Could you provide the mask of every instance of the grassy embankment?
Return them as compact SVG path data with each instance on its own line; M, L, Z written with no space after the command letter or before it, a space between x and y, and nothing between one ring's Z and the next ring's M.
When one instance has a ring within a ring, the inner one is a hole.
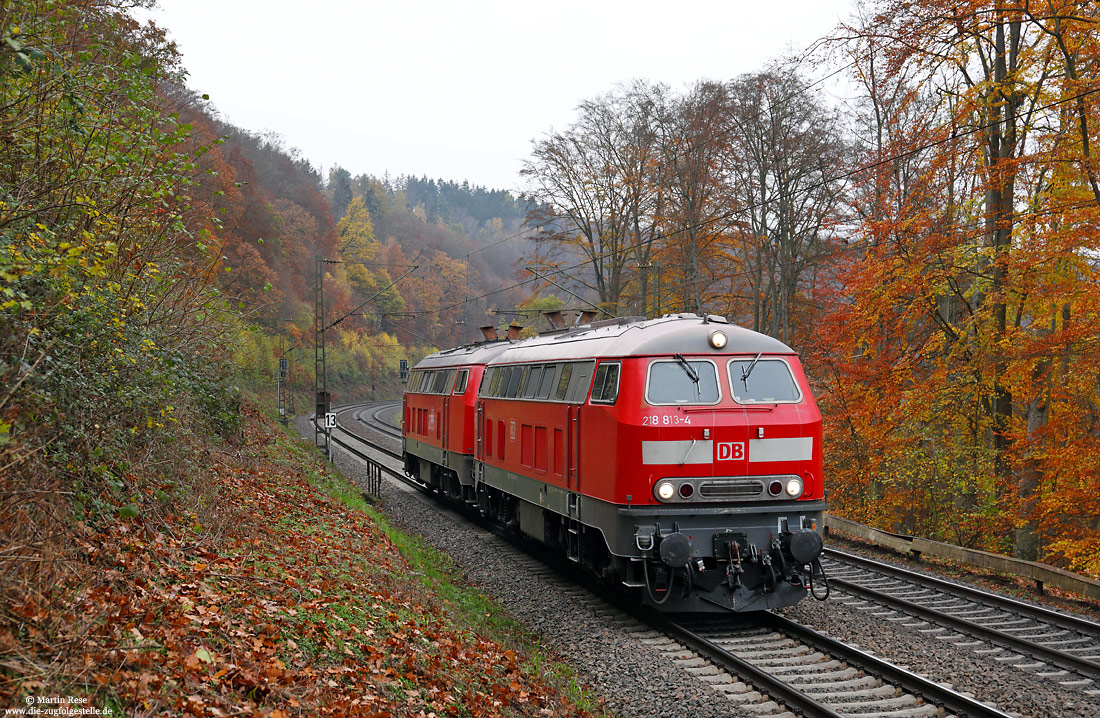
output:
M249 407L240 446L204 447L194 460L208 479L195 495L194 510L174 512L153 523L138 515L84 531L69 562L71 579L49 595L27 596L19 622L0 634L2 701L22 705L28 696L84 696L92 705L122 714L252 715L491 716L589 715L598 708L578 686L577 678L483 595L467 587L448 558L389 526L346 479L308 448Z

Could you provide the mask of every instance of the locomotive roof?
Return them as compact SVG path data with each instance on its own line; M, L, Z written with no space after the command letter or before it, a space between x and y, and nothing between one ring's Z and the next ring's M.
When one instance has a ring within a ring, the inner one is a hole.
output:
M718 352L709 345L708 338L713 331L721 329L727 336L728 342L720 354L794 354L793 350L777 339L730 323L722 317L702 317L688 312L652 320L637 318L600 322L561 332L541 335L512 345L489 360L490 364L565 360L598 357L609 357L714 354Z
M485 364L513 344L505 339L501 339L462 346L437 352L427 356L415 365L415 369L437 368L476 364Z
M605 357L715 354L716 350L710 347L707 337L718 328L727 334L728 342L721 354L794 354L793 350L778 340L729 322L723 318L710 315L703 318L689 312L650 320L639 318L617 319L580 326L572 329L540 335L520 342L498 340L462 346L430 354L415 365L416 370L480 364L550 361Z

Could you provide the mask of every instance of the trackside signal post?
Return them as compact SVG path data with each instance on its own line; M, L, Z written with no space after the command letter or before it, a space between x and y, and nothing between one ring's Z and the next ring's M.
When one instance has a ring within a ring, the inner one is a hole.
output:
M329 411L331 398L327 389L327 377L325 361L325 325L323 283L325 259L319 253L315 258L315 335L314 339L315 359L315 381L314 385L315 403L314 425L315 429L315 446L321 446L327 455L329 448L329 434L321 427L321 421Z
M287 381L288 367L288 362L285 356L279 357L279 363L277 385L277 408L280 422L285 426L288 422L286 414L285 386Z

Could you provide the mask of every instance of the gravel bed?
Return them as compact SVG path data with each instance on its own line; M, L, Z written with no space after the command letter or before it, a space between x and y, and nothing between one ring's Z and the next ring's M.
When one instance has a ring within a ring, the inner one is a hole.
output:
M831 599L823 603L811 600L778 612L783 615L928 678L949 684L956 690L966 693L1007 713L1036 718L1092 715L1098 700L1079 689L1061 686L1053 679L1039 677L1031 670L1017 668L996 660L990 655L980 655L972 648L956 646L950 640L941 640L904 625L918 620L893 621L874 615L888 610L878 606L855 608ZM1049 667L1040 670L1047 671L1056 669ZM987 644L977 650L989 648Z
M383 510L399 528L423 536L430 544L454 557L470 582L498 600L520 623L540 635L542 639L587 678L589 687L606 702L607 710L627 716L754 716L730 703L718 693L630 635L621 625L609 622L602 605L551 577L531 574L530 559L499 547L499 540L478 527L438 507L418 493L403 490L389 480L383 484ZM1033 671L1015 667L903 625L916 620L892 621L876 615L886 608L859 609L833 599L823 603L810 599L779 613L925 676L946 683L1010 714L1038 718L1093 714L1099 700L1078 688L1060 686L1054 679L1037 677ZM351 480L362 481L361 464L336 447L336 464Z

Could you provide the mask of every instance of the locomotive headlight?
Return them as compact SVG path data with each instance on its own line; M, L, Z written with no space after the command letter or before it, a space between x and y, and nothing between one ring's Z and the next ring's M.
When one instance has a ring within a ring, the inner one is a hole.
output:
M785 489L787 494L795 499L803 493L803 484L801 480L797 478L793 478L787 481Z
M656 494L658 498L664 501L668 501L674 496L675 488L672 482L668 481L661 481L656 488Z
M727 336L722 330L716 330L710 334L708 340L710 345L715 349L719 350L725 347L728 341Z

